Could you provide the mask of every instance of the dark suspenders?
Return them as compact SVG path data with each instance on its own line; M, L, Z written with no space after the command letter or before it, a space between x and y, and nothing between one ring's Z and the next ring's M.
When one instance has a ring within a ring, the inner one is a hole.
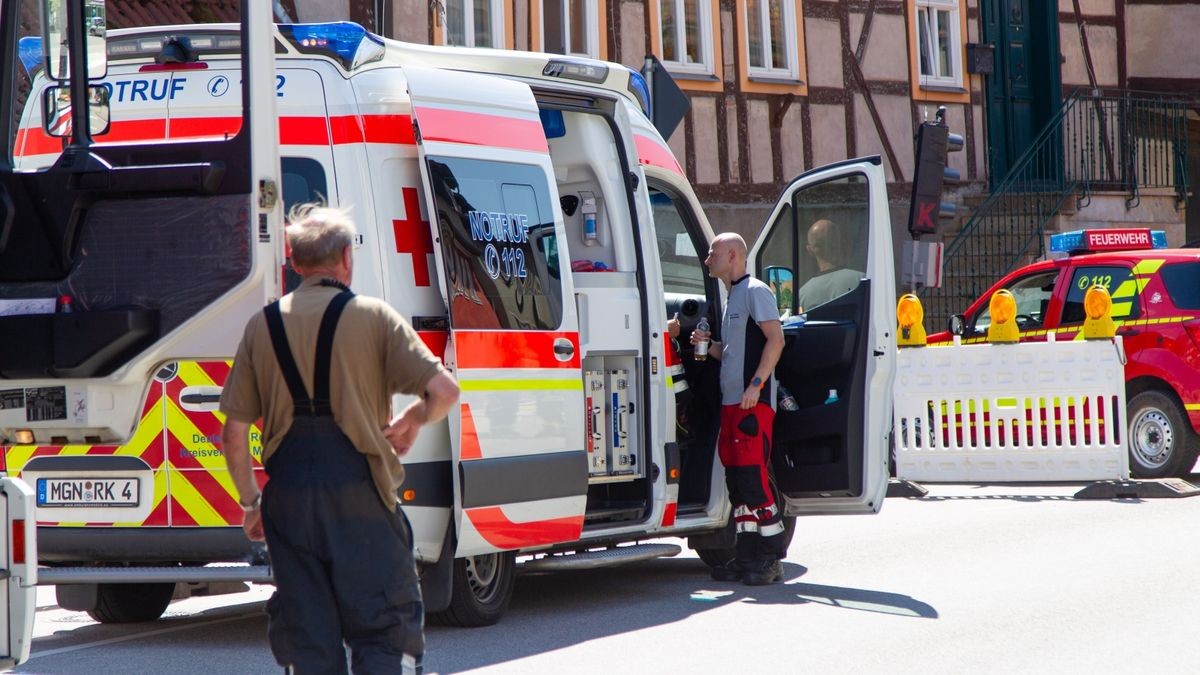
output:
M270 304L264 310L274 352L294 403L294 416L332 416L330 397L330 376L333 339L340 316L346 304L355 296L347 288L331 300L323 315L318 334L313 382L314 386L313 396L309 397L287 340L278 300Z

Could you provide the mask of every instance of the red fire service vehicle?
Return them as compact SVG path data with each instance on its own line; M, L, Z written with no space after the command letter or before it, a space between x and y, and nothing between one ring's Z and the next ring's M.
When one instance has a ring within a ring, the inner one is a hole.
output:
M1083 301L1088 288L1099 283L1111 292L1113 316L1128 359L1125 369L1127 396L1130 470L1136 477L1155 478L1188 474L1196 461L1200 434L1200 249L1167 249L1164 232L1138 228L1073 231L1051 236L1051 255L1056 258L1027 265L1004 276L950 323L959 324L964 343L985 341L990 319L988 301L998 289L1008 289L1016 300L1021 341L1044 341L1052 332L1057 340L1082 339L1080 331L1085 315ZM950 331L930 335L929 345L951 341Z

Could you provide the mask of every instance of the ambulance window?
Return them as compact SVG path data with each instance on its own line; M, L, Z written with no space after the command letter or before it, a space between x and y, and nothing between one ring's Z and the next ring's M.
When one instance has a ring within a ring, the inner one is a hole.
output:
M310 158L292 157L281 157L281 169L283 185L284 211L287 215L295 205L305 203L327 201L327 187L325 173L319 161ZM285 292L290 292L299 286L302 280L292 267L289 260L284 269L284 277Z
M562 315L562 285L554 220L546 172L538 166L496 161L428 156L427 161L431 185L434 196L450 306L451 325L457 329L551 330L560 327Z
M806 188L797 192L791 205L795 212L797 256L794 301L795 311L807 312L855 289L865 274L867 259L870 200L868 181L862 175L853 175Z
M1106 266L1104 267L1081 267L1075 270L1065 299L1061 324L1065 325L1082 323L1086 315L1083 304L1084 298L1088 289L1098 284L1107 288L1112 299L1112 319L1135 318L1140 315L1140 308L1136 282L1132 277L1132 269L1121 266Z
M1041 327L1046 321L1046 312L1059 272L1055 270L1048 272L1031 275L1016 280L1006 287L1013 295L1016 302L1016 318L1020 331ZM974 334L984 332L990 327L990 310L986 302L972 324Z
M658 254L661 261L664 290L670 293L704 296L706 276L696 239L693 233L699 231L694 225L689 228L688 223L693 221L685 218L686 208L666 192L651 186L649 192L652 212L657 236Z

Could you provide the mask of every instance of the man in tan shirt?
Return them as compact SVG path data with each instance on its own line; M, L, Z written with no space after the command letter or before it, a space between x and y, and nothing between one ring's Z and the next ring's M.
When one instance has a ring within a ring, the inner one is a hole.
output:
M419 673L424 650L423 611L409 524L398 506L397 490L404 479L400 459L413 444L422 425L443 419L458 398L458 386L403 318L385 302L351 294L353 225L342 211L307 206L295 213L287 232L293 266L304 279L300 287L249 320L219 405L227 418L222 438L224 453L246 515L242 526L250 539L267 542L277 591L268 603L268 636L278 664L301 673L345 673L347 644L355 673ZM250 424L262 418L263 462L270 480L261 494L253 475L248 439ZM389 423L391 398L394 392L421 396Z

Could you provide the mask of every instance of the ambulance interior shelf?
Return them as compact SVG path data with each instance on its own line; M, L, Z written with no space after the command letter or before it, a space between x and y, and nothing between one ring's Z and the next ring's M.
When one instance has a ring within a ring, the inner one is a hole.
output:
M865 344L865 298L858 297L869 292L869 282L865 281L850 293L810 313L806 322L784 326L785 346L775 370L777 386L787 388L799 407L790 411L778 405L775 416L772 459L778 485L784 494L856 495L862 490L861 453L857 451L862 445L863 413L859 388L865 381L866 361L854 358L856 353L870 353Z
M106 375L121 365L127 357L143 348L157 338L159 333L159 313L155 310L139 308L121 309L0 315L0 376L8 378L61 377L89 377ZM17 302L13 300L0 300L0 305Z

